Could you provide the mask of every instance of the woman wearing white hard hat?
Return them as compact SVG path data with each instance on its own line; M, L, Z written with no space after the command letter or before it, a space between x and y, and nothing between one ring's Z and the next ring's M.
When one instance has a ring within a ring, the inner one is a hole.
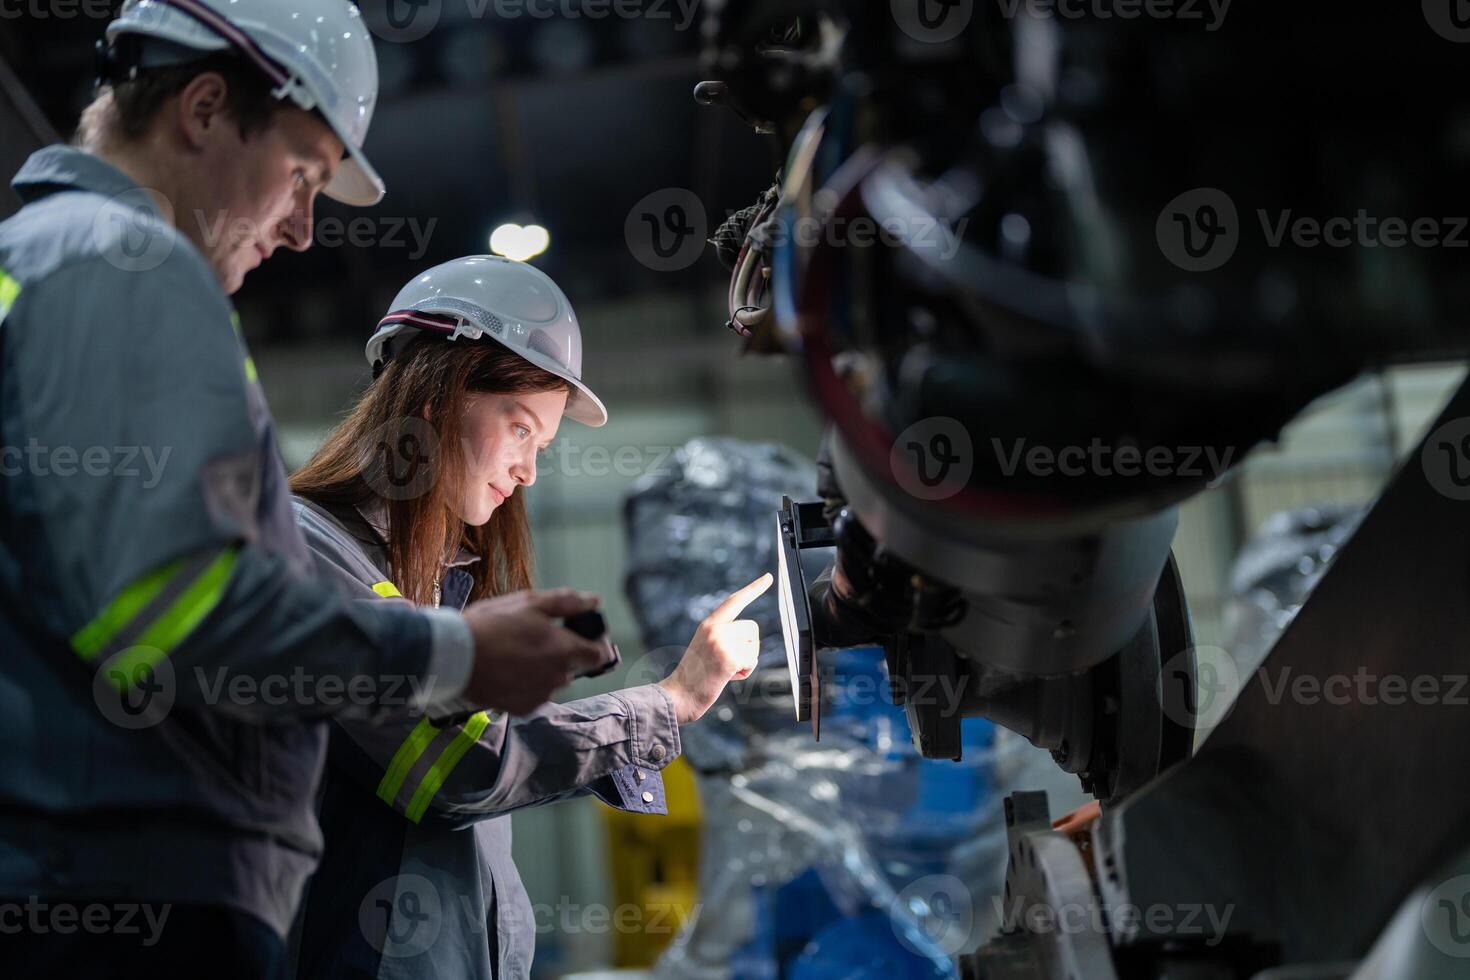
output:
M768 575L734 594L703 623L673 675L659 683L543 708L523 719L482 712L447 718L410 719L398 725L334 724L319 813L327 846L298 921L297 974L303 978L447 977L480 980L528 977L537 923L511 857L509 811L591 792L616 808L665 813L660 772L680 751L679 726L700 717L730 680L745 677L756 664L759 640L755 624L735 617L770 584ZM322 571L363 600L455 605L530 587L533 555L523 496L535 482L537 453L556 437L562 415L592 427L604 425L608 413L583 379L581 331L567 298L551 279L531 265L476 255L432 268L404 286L367 344L376 379L349 416L291 482L298 497L297 517Z

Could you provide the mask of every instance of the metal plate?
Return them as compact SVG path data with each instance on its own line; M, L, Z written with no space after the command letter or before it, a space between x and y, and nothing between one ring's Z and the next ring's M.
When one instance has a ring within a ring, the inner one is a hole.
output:
M1104 889L1116 902L1232 905L1231 929L1280 943L1286 960L1342 960L1362 955L1421 876L1462 847L1470 806L1470 714L1465 637L1470 635L1470 502L1430 485L1421 444L1380 498L1198 755L1104 816L1098 838ZM1389 677L1436 688L1438 698L1422 704L1383 683ZM1458 391L1432 429L1470 415L1469 384ZM1324 696L1347 683L1352 692L1346 700ZM1125 942L1148 938L1142 933L1116 937Z

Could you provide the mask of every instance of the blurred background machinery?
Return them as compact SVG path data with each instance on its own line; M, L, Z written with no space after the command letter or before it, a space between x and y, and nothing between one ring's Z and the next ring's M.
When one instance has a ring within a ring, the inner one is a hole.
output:
M1450 248L1397 249L1370 230L1383 214L1440 215L1466 172L1463 99L1441 92L1456 55L1431 4L1400 17L1323 18L1304 7L1243 13L1214 38L1180 14L1129 20L1118 3L1070 16L1059 6L901 5L912 15L838 0L725 2L708 11L703 102L730 108L778 149L777 183L715 236L732 270L727 324L750 350L794 353L830 426L816 502L783 510L780 533L790 549L834 547L832 567L813 582L790 572L785 626L793 689L816 688L809 650L877 641L904 691L961 680L966 697L907 706L916 744L926 757L960 758L962 718L986 716L1048 749L1104 806L1091 835L1053 832L1045 797L1019 794L1006 803L1011 856L1007 890L1028 908L1101 911L1080 936L1013 923L962 966L967 976L1254 975L1258 969L1354 962L1428 870L1460 853L1470 800L1435 793L1433 776L1394 769L1397 756L1341 710L1328 719L1243 677L1236 714L1193 761L1202 695L1222 664L1201 661L1173 559L1178 508L1327 392L1398 359L1465 354L1456 253ZM1459 634L1457 591L1465 572L1455 503L1463 475L1462 390L1370 516L1266 666L1334 677L1352 664L1385 672L1446 665L1422 647ZM1387 775L1431 812L1422 826L1387 834L1373 860L1349 872L1323 843L1283 851L1266 836L1372 841L1385 822L1364 773ZM1117 906L1250 906L1252 915L1202 934L1117 921ZM1399 751L1467 734L1440 703L1419 713ZM1290 225L1296 208L1354 233L1339 246ZM849 248L856 224L886 232L879 247ZM1386 528L1435 546L1389 552ZM1383 71L1421 98L1384 99ZM1388 136L1405 158L1384 159L1368 131ZM1376 627L1407 614L1417 640ZM1322 767L1353 761L1327 791ZM1364 581L1391 568L1393 590ZM1396 716L1360 699L1374 720Z
M903 710L892 702L890 675L880 647L825 651L820 664L826 726L819 745L804 726L793 726L794 703L775 599L768 594L746 613L763 627L761 666L750 679L727 690L701 724L684 730L684 757L697 774L703 825L697 910L653 970L657 977L870 979L951 977L952 956L979 934L1001 893L1005 854L999 795L1010 787L1044 785L1079 804L1084 797L1040 750L978 718L967 720L960 734L968 754L960 765L925 759L914 749ZM716 438L691 441L674 453L667 473L640 481L627 501L629 548L627 588L648 654L630 669L632 681L656 679L671 669L687 637L724 594L725 583L744 574L752 579L774 563L771 511L784 495L810 491L817 477L812 462L783 447Z
M1207 44L1185 19L1139 21L976 6L945 38L916 44L918 28L866 4L790 1L721 3L707 14L705 63L716 77L696 90L701 101L727 106L775 145L782 162L776 185L715 236L733 266L729 323L749 348L798 354L814 397L832 423L819 490L837 552L832 572L812 589L812 632L817 643L883 642L900 674L948 663L974 696L952 713L918 711L921 752L951 758L957 717L984 713L1047 747L1104 800L1114 801L1187 754L1187 740L1148 696L1120 731L1116 712L1132 680L1150 687L1162 663L1191 646L1179 582L1168 560L1180 502L1201 491L1318 397L1391 358L1464 348L1451 316L1457 289L1446 252L1398 253L1384 269L1363 269L1357 250L1300 255L1245 230L1233 204L1291 202L1309 213L1349 213L1367 201L1433 213L1432 190L1464 168L1460 152L1408 134L1443 132L1454 108L1422 99L1407 113L1384 106L1377 80L1362 72L1334 73L1347 51L1399 36L1426 59L1403 67L1428 86L1454 59L1419 19L1322 22L1304 11L1247 14ZM1378 163L1371 152L1325 155L1323 147L1391 124L1426 170ZM1174 250L1174 218L1193 229L1219 257ZM888 233L878 248L852 248L844 237L861 221ZM1280 52L1327 32L1334 43L1313 58L1272 58ZM1265 60L1280 69L1241 77L1230 66ZM1403 292L1391 317L1384 304L1384 279Z

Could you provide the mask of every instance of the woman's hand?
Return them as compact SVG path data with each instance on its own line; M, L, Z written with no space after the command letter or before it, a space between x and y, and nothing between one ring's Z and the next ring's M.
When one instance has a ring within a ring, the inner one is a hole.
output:
M718 698L729 681L747 678L757 665L760 646L759 628L755 621L736 619L742 611L769 588L773 580L768 573L728 597L701 623L684 655L672 673L658 684L672 697L678 724L683 725L700 718Z

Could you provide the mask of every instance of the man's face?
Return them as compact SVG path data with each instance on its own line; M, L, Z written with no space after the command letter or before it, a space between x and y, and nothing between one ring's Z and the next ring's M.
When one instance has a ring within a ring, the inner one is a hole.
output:
M345 150L341 141L319 117L290 105L278 110L268 128L242 140L234 121L224 117L203 142L198 172L201 182L193 209L175 217L181 228L207 258L227 295L238 291L246 275L282 246L302 252L312 244L314 198L330 181Z

